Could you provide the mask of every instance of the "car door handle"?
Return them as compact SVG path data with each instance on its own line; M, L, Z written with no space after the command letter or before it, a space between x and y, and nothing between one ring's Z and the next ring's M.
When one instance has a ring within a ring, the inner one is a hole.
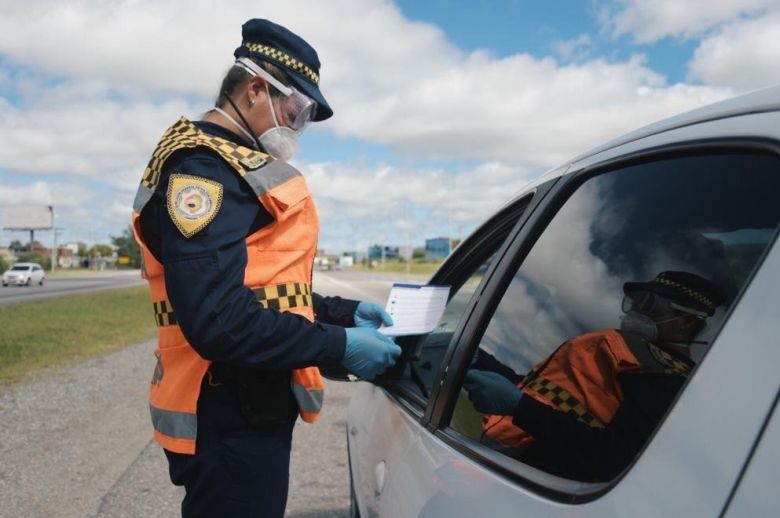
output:
M380 461L375 468L375 488L374 493L376 499L379 499L383 489L385 481L386 475L386 465L385 461Z

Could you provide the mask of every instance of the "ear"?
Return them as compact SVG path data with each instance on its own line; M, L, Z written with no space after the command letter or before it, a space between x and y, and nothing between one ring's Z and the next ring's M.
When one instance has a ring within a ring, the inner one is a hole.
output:
M254 76L248 80L246 86L246 90L248 97L256 102L264 102L267 94L266 85L266 81L260 77Z

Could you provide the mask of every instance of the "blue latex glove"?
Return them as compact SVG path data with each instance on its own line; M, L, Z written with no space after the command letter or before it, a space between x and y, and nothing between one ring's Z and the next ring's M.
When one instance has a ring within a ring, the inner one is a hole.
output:
M512 415L520 402L523 394L510 380L495 372L472 369L467 371L464 387L475 409L481 413L495 415Z
M354 314L354 322L357 327L372 328L377 329L383 324L387 326L392 326L393 322L392 317L379 305L369 302L360 302L358 305Z
M371 380L395 364L397 358L401 353L401 348L389 338L372 328L356 328L346 328L346 344L344 356L341 363L348 370L364 379Z

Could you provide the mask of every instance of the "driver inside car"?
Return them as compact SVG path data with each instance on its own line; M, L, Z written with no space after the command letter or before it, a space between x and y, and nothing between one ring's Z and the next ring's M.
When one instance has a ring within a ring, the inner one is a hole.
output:
M475 409L483 414L482 434L527 463L562 477L584 481L600 481L612 479L633 460L664 415L694 367L688 348L725 299L725 294L716 284L696 274L680 271L664 271L649 282L625 282L620 330L606 329L577 336L565 342L518 381L492 370L469 369L463 386Z

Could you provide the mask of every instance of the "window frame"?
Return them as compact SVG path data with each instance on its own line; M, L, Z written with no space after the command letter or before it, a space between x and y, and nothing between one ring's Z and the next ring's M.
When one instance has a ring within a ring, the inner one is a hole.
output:
M418 420L424 427L429 423L431 412L451 357L458 348L459 337L463 330L463 323L470 320L470 316L482 294L497 265L506 253L506 249L559 178L533 188L514 199L483 223L463 241L432 276L427 283L449 285L451 279L464 275L469 276L475 267L475 260L482 255L483 247L494 240L499 233L507 233L496 250L496 258L492 261L479 285L470 299L448 346L441 363L437 368L430 394L427 400L392 377L392 373L379 378L373 382L379 386L406 411ZM396 341L404 348L410 347L422 337L419 335L411 337L401 337ZM451 292L448 301L454 296L457 292Z
M596 500L611 491L636 464L663 424L690 382L692 377L687 380L646 442L633 461L615 478L607 482L589 483L564 479L539 470L478 443L453 429L449 425L469 363L514 276L554 217L575 192L586 182L592 178L628 167L667 159L735 153L772 155L780 159L780 142L771 138L712 138L696 139L651 147L605 159L564 174L545 197L544 203L528 216L523 227L505 244L505 252L482 289L482 297L475 304L458 337L457 348L448 358L449 362L443 369L445 376L430 407L431 416L427 424L429 430L439 439L472 460L545 498L568 504L581 504ZM765 248L712 338L714 344L759 270L778 238L779 229ZM706 360L706 353L697 368Z

